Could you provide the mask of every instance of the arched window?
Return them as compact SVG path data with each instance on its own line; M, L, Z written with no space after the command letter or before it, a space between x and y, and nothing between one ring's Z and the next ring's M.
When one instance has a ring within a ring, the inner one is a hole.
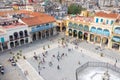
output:
M88 25L85 25L84 27L84 31L89 31L89 29Z
M99 34L103 34L103 32L101 28L97 28L97 29L96 33Z
M28 31L26 30L24 30L25 36L26 38L28 35Z
M72 27L73 26L71 22L69 22L68 27Z
M20 42L21 45L24 44L24 39L21 39Z
M83 30L83 25L81 24L79 24L79 30L83 31L81 30Z
M10 42L11 41L13 40L13 36L11 34L9 37Z
M116 34L120 34L120 27L116 27L114 30L114 31Z
M13 48L14 47L14 43L12 42L10 42L10 47Z
M108 29L104 29L103 31L103 35L108 36L110 35L110 33Z
M90 32L96 33L96 28L95 27L91 27Z
M21 31L19 33L21 39L23 36L23 31Z
M16 31L14 34L14 39L18 39L18 33Z
M28 38L26 38L25 41L25 43L28 43Z

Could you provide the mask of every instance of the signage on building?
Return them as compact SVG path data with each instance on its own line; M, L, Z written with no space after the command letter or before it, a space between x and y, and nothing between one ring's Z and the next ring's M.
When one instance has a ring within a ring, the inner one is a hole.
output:
M5 39L4 41L4 37L2 37L1 39L0 37L0 42L4 43Z
M49 24L51 25L44 25L40 26L40 25L37 26L32 28L31 31L32 32L36 32L49 29L55 26L52 25L54 24Z

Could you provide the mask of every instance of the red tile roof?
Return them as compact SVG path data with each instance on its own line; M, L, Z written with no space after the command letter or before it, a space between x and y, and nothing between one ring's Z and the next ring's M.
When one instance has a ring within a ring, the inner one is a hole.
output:
M111 18L115 19L119 17L117 16L120 14L113 13L109 13L101 12L97 12L95 15L95 16L107 18Z
M43 24L51 22L54 22L55 20L55 18L49 15L42 13L35 12L23 10L18 10L20 11L6 11L0 12L0 16L6 16L8 14L16 14L14 13L20 14L22 13L28 15L30 16L26 18L21 18L23 19L21 20L29 26L31 26Z
M23 19L21 20L29 26L33 26L47 23L54 22L55 22L55 18L46 14L43 13L33 12L30 14L32 17L25 18L21 18Z

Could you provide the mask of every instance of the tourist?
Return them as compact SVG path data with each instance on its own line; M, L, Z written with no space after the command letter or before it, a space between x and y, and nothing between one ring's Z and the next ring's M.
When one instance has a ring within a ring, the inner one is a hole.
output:
M79 66L81 64L79 60L78 62Z
M38 72L39 74L40 76L40 71Z
M50 61L49 64L50 67L54 64Z
M59 64L57 67L58 71L60 68Z

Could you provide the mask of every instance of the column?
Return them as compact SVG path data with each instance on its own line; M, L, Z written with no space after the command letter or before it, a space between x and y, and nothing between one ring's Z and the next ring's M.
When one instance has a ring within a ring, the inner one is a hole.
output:
M66 29L65 34L66 36L70 35L68 33L68 29Z
M2 50L3 52L2 42L0 46Z
M42 32L41 30L41 40L42 38L43 30Z
M102 47L102 38L101 36L100 47Z
M11 49L10 45L10 41L6 44L8 45L8 49Z
M45 37L46 39L46 29L44 32Z
M19 46L21 46L20 39L19 39L18 43L19 41Z
M95 45L96 41L96 35L94 35L94 40L93 42Z
M88 32L88 38L87 40L89 43L90 39L90 34Z
M39 32L41 35L39 38L42 39L42 33L41 31Z
M38 40L38 32L34 33L36 34L36 40Z
M53 29L53 35L56 35L57 33L57 32L54 26Z
M112 43L111 39L108 39L108 46L107 46L110 50L112 47Z
M32 38L33 38L32 34L28 34L30 35L30 42L33 42Z

